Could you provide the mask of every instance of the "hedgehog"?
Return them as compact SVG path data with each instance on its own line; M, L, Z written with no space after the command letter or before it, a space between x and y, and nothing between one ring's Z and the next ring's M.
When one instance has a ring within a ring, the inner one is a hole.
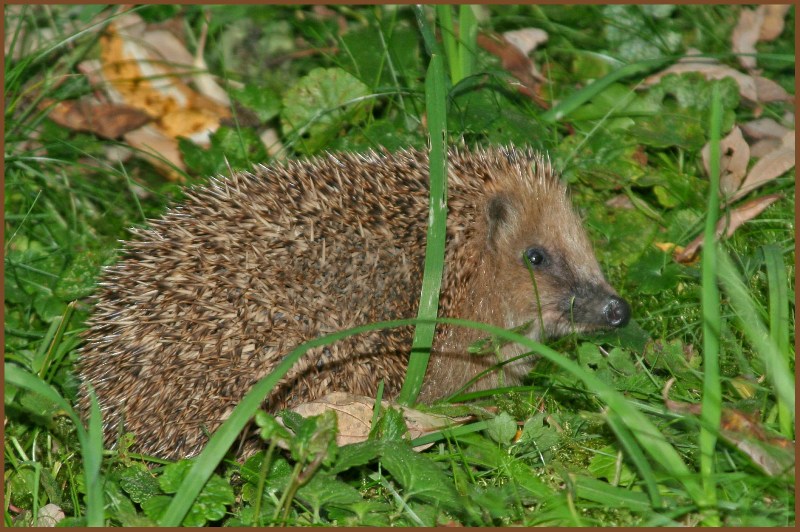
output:
M187 190L185 199L135 234L123 247L124 258L104 271L77 368L82 383L78 407L86 416L89 406L87 383L94 389L103 415L106 443L111 446L122 431L135 434L134 450L167 459L198 455L209 437L256 382L271 372L292 348L311 339L358 325L417 316L429 212L427 151L410 149L398 152L339 153L270 165L213 179L206 185ZM522 327L533 340L625 326L630 316L630 307L605 280L581 221L547 157L529 148L452 149L448 155L448 219L439 315L473 320L507 328ZM382 380L386 397L397 395L403 382L413 335L411 326L359 334L307 352L265 399L263 407L272 413L338 391L374 397ZM469 347L483 336L479 331L439 323L419 400L428 403L449 395L483 372L471 391L521 383L532 366L534 357L522 357L491 372L498 358L468 354ZM521 345L503 345L500 357L508 360L525 352ZM244 449L257 449L256 436L245 436Z

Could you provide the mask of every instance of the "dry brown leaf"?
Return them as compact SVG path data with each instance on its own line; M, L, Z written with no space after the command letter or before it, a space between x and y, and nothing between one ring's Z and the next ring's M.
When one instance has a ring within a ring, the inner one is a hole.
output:
M756 89L758 101L763 103L787 101L791 101L793 99L791 95L776 82L772 80L759 76L754 76L754 81Z
M759 9L764 9L764 18L759 35L759 41L771 41L778 37L783 31L785 23L785 17L792 6L789 4L771 5L760 6Z
M182 180L186 168L179 150L177 142L150 124L123 135L125 142L137 151L139 155L145 158L164 175L169 179L175 181Z
M671 66L646 78L640 87L651 86L668 74L679 74L687 72L697 72L701 74L707 79L722 79L729 76L737 83L741 96L751 102L788 101L793 98L777 84L765 78L751 76L720 63L716 60L704 57L696 57L701 53L695 49L688 49L687 55Z
M629 197L625 194L618 194L605 202L605 205L613 208L628 209L634 209L635 207Z
M733 409L723 408L720 425L720 433L723 438L745 454L768 475L775 476L789 474L794 475L795 454L793 442L780 435L769 432L764 426L756 415ZM670 400L669 391L676 379L672 378L666 384L662 392L662 396L665 405L671 412L701 416L701 404Z
M218 85L209 71L204 59L204 54L209 24L207 18L203 24L195 55L192 63L197 72L194 76L194 84L200 93L212 99L223 106L230 107L231 103L227 92Z
M772 194L757 198L735 208L730 211L727 216L721 217L716 224L715 233L715 237L719 238L724 232L726 237L730 237L735 231L740 226L751 219L756 217L768 207L783 196L782 194ZM701 234L689 244L681 251L674 255L674 259L680 263L691 263L695 258L699 250L703 246L704 240L704 234Z
M739 127L735 126L731 132L720 141L720 195L724 198L732 195L740 186L747 172L747 167L750 157L750 149L743 137ZM706 173L710 175L710 144L706 143L701 152L703 163Z
M737 83L741 96L749 100L755 102L758 98L755 82L752 77L720 63L713 59L704 57L696 57L700 52L694 49L688 49L687 55L671 66L657 73L647 77L642 84L643 88L659 82L665 76L671 74L679 74L689 72L699 72L707 79L722 79L726 77L731 77Z
M785 134L781 140L781 146L777 149L769 153L757 161L744 180L740 188L728 201L728 204L743 196L766 183L779 177L795 166L795 132L792 130Z
M189 87L185 81L195 76L194 59L176 37L168 31L161 29L149 30L146 24L135 14L128 13L114 20L100 40L100 66L87 75L94 85L101 87L112 101L138 108L154 119L144 131L133 131L123 136L131 146L147 154L152 162L171 179L180 179L181 173L175 169L185 169L177 144L177 137L185 137L199 144L208 144L210 134L218 128L221 120L231 115L228 108ZM90 69L95 64L83 63L83 71Z
M772 138L765 138L751 145L750 149L751 157L757 158L761 158L766 156L770 153L780 148L782 144L780 139Z
M756 51L755 45L759 37L764 18L764 10L760 8L755 10L747 9L742 9L736 26L733 30L731 38L732 42L732 51L737 54L746 54L738 56L739 63L747 70L753 70L756 66L756 59L755 55Z
M741 128L744 134L751 138L756 139L773 138L780 139L791 130L781 125L773 119L769 118L761 118L741 124Z
M374 399L342 392L333 392L317 400L298 405L291 409L304 417L321 414L329 409L337 413L337 433L336 440L338 446L365 441L369 436L375 403ZM380 403L383 410L390 407L401 410L411 439L452 426L459 425L468 421L472 417L462 417L456 418L423 412L384 400ZM422 446L414 447L418 451L423 450L433 444L427 444Z
M542 107L547 107L546 101L538 94L539 87L545 80L538 72L530 58L517 47L506 39L503 35L479 33L477 40L479 46L501 59L502 66L514 76L520 83L516 89L521 93L530 98Z
M541 44L548 40L548 36L547 32L539 28L527 28L519 30L504 32L503 35L507 41L518 48L521 52L527 56Z
M39 509L36 524L37 527L55 527L59 522L65 518L65 513L57 504L49 503Z
M150 121L151 119L146 113L134 107L123 104L111 103L95 103L85 99L79 100L68 100L57 103L51 108L48 117L61 126L77 131L89 132L107 139L116 139L128 132L139 128ZM53 104L53 100L45 100L42 106L46 107Z

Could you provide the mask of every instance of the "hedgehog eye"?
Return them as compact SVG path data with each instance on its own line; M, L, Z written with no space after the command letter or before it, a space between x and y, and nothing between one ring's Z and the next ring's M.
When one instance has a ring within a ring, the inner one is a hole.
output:
M532 247L525 250L524 254L523 263L527 265L528 261L533 267L539 267L543 265L547 262L547 255L545 251L541 248L537 247Z

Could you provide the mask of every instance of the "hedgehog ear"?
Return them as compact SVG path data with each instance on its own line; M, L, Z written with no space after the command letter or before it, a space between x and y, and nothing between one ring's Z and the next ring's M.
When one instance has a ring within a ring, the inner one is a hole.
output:
M491 197L487 203L486 212L488 232L487 237L489 246L495 248L499 240L510 228L515 214L515 210L510 197L506 194L500 193Z

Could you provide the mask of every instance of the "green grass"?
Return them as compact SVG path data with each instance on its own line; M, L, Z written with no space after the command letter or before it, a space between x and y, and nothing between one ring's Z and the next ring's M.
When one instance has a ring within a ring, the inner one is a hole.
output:
M259 409L261 398L306 350L363 330L411 324L431 334L443 244L441 218L432 225L428 308L419 318L343 331L298 347L247 395L197 458L173 463L133 453L125 436L114 450L103 450L98 409L84 428L73 410L78 384L73 370L101 268L116 261L119 240L182 196L182 185L168 182L142 159L113 160L108 150L125 144L67 130L49 121L43 102L69 100L93 91L77 66L100 52L98 32L119 10L100 6L6 6L6 32L14 42L5 63L5 435L4 524L31 525L46 504L58 505L71 525L432 525L436 524L546 526L794 525L793 457L779 442L795 438L794 333L794 170L751 194L750 198L780 191L785 197L724 241L705 247L697 264L679 265L655 243L686 244L717 221L716 170L706 179L699 148L711 140L712 154L732 126L756 118L753 107L741 101L734 83L680 75L643 90L639 82L693 46L736 67L729 45L739 6L494 6L490 8L334 6L329 11L287 6L143 6L136 11L151 23L181 18L194 37L210 13L206 62L236 101L261 119L259 128L240 122L216 132L209 150L182 142L189 184L203 183L207 175L269 160L256 134L264 127L276 127L286 158L324 151L431 146L435 168L444 168L444 145L526 144L547 151L569 185L610 283L633 304L634 323L616 334L564 338L542 345L485 325L450 320L501 339L518 341L540 357L524 385L456 396L474 401L469 407L437 406L449 414L478 413L476 420L416 439L412 444L433 443L424 453L411 452L397 411L376 411L369 441L337 448L330 416L283 419L294 436ZM554 106L544 110L519 93L497 59L476 45L476 31L506 31L535 26L547 30L550 38L531 56L548 81L540 94ZM761 74L787 88L794 88L794 9L779 40L758 45ZM262 452L239 464L228 449L252 416L267 441ZM403 399L414 400L426 363L424 348L411 364ZM330 88L323 105L293 89L299 82L313 94L317 83ZM792 106L776 103L761 106L761 116L779 120ZM607 201L623 194L634 208L609 207ZM737 433L731 419L747 420L751 427Z

